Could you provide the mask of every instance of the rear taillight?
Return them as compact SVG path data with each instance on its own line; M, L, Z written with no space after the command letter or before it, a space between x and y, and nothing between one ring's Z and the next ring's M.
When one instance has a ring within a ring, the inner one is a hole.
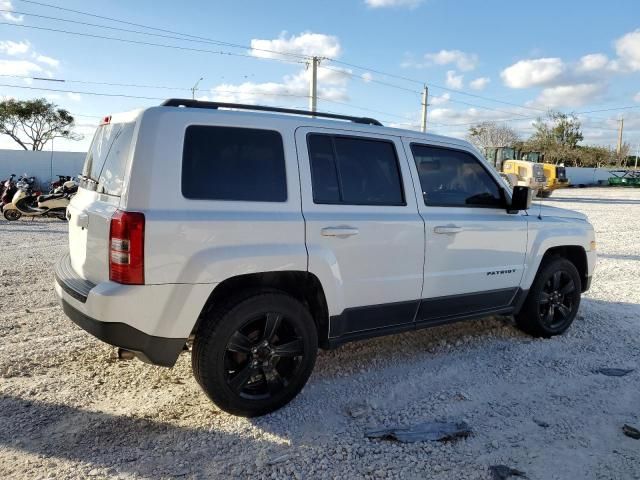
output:
M129 212L117 210L112 217L110 223L109 252L110 280L118 283L134 285L144 285L144 241L145 219L144 214L136 212Z

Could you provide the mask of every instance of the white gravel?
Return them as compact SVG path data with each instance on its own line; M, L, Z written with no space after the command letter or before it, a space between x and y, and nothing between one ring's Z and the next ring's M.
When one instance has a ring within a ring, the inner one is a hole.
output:
M188 353L171 370L136 362L113 361L113 350L73 325L58 308L53 294L51 265L67 248L65 223L45 220L0 223L0 478L24 479L93 477L98 478L315 478L490 479L489 465L502 464L524 471L530 479L640 479L640 441L623 436L621 428L625 423L640 428L640 190L593 188L556 192L549 203L587 213L595 226L600 257L592 288L584 300L578 319L566 335L545 341L527 337L502 318L472 321L347 345L335 351L320 353L315 370L306 388L288 407L268 416L251 420L232 417L214 408L192 379ZM474 432L471 437L451 443L430 442L406 444L364 438L365 429L376 426L410 425L432 420L465 420ZM634 368L635 372L623 377L609 377L593 372L600 367Z

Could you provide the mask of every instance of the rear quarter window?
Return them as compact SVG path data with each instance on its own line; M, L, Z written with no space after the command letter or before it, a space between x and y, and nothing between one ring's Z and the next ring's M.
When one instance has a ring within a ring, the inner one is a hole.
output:
M83 169L83 187L94 189L100 193L119 196L122 192L126 163L132 142L135 127L135 123L115 123L98 127L87 155Z
M285 161L283 143L280 133L275 131L232 127L202 126L194 125L186 129L183 153L181 186L184 197L190 199L269 202L285 202L287 198Z

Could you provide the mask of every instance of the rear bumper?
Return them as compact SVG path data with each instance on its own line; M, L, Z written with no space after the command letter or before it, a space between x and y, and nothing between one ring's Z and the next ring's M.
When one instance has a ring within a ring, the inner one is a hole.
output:
M190 335L214 285L200 284L124 285L109 281L94 283L80 277L72 268L69 256L65 255L55 266L55 290L65 312L76 324L106 343L135 352L142 360L162 366L172 366L175 362Z
M62 307L66 315L76 324L100 340L111 345L132 351L143 361L161 366L172 367L176 361L185 344L187 339L178 339L157 337L146 334L124 323L102 322L88 316L68 303L65 299L60 299Z

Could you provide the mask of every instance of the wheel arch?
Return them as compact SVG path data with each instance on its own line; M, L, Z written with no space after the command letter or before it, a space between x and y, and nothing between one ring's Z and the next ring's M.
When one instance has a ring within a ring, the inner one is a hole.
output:
M276 271L245 274L231 277L219 283L210 294L193 329L192 333L196 332L201 322L206 318L207 314L233 296L237 296L241 291L275 289L291 295L306 306L313 317L318 335L318 345L322 348L328 348L329 316L327 303L323 287L318 277L307 271Z
M539 271L545 260L552 257L560 257L569 260L577 268L581 281L581 288L582 292L586 291L588 271L588 264L587 255L584 247L577 245L554 246L546 250L538 267L538 271Z

